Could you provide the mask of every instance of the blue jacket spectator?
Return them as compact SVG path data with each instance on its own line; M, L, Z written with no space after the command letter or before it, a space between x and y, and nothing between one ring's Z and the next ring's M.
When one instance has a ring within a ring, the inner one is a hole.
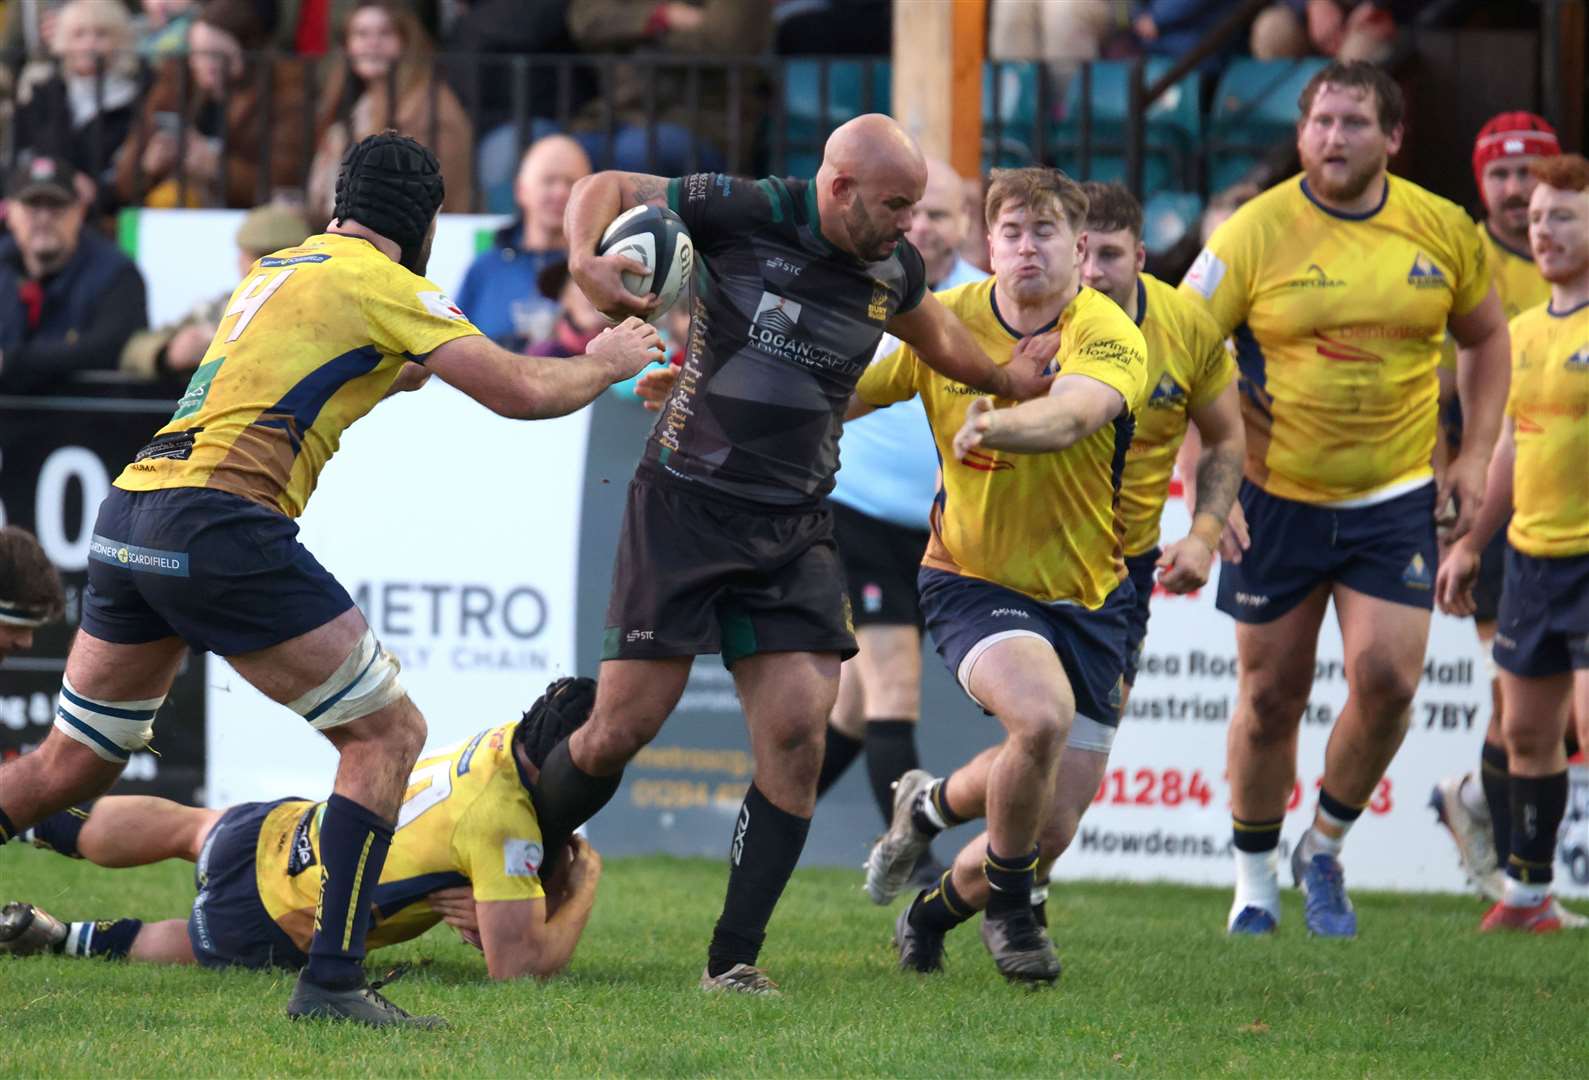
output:
M0 241L0 391L28 392L78 372L95 369L114 370L129 336L147 325L145 285L137 267L109 241L83 226L87 209L76 189L76 175L68 161L47 156L32 156L22 161L7 187L9 236Z
M572 185L590 172L590 162L577 142L566 136L554 135L536 141L525 154L515 185L515 197L521 216L495 234L491 248L473 260L455 297L459 306L482 333L503 344L513 346L546 339L557 319L557 302L542 295L537 283L539 274L550 265L567 261L567 244L563 232L563 214Z

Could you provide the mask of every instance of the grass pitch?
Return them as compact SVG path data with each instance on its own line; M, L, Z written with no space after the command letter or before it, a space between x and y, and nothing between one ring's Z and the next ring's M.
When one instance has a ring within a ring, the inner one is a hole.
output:
M1278 939L1229 941L1222 932L1228 897L1224 891L1163 886L1075 885L1055 888L1049 908L1066 969L1057 990L1032 994L1001 982L970 923L951 936L946 975L929 980L896 972L889 943L893 914L865 902L858 872L806 871L797 874L774 920L763 961L786 992L778 1001L707 996L694 989L727 874L717 861L641 858L610 861L597 907L570 974L552 983L489 984L480 957L442 926L419 940L375 954L370 966L376 976L400 960L420 965L389 990L400 1005L449 1018L445 1033L385 1032L290 1023L282 1013L292 982L287 974L225 973L57 958L0 961L0 1076L171 1076L912 1075L1586 1076L1589 1072L1583 1009L1589 998L1588 935L1480 937L1478 900L1357 894L1363 936L1353 943L1306 939L1296 896L1289 893ZM0 854L0 897L34 900L62 918L175 917L191 902L191 866L173 862L138 870L108 871L9 844Z

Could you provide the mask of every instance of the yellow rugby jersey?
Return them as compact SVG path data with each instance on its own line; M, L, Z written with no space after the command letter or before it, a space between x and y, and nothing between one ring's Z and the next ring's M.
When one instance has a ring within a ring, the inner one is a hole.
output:
M1343 215L1315 203L1301 177L1291 179L1249 201L1217 229L1179 288L1208 308L1221 332L1235 336L1247 435L1246 477L1272 495L1312 504L1344 505L1372 503L1416 487L1432 478L1431 458L1437 430L1438 364L1448 318L1475 309L1491 288L1487 252L1463 209L1399 177L1390 176L1379 208L1361 215Z
M1530 309L1511 321L1512 373L1506 412L1512 419L1516 449L1514 472L1514 511L1507 538L1515 549L1533 557L1554 558L1589 554L1589 303L1557 315L1547 304Z
M1186 432L1189 410L1204 407L1216 399L1236 375L1223 335L1200 306L1180 295L1174 288L1149 274L1139 274L1137 296L1139 323L1147 346L1147 396L1137 418L1121 484L1120 509L1124 530L1123 554L1134 557L1152 550L1159 540L1159 525L1177 455Z
M405 360L420 360L445 342L479 332L434 284L398 265L364 239L325 233L257 261L233 294L216 333L171 419L114 484L132 492L196 486L233 493L293 517L300 516L324 466L337 449L343 430L372 409L390 389Z
M1483 222L1475 222L1475 228L1486 249L1486 257L1492 271L1492 280L1507 321L1524 311L1550 301L1550 287L1540 274L1528 251L1514 249L1496 238ZM1442 366L1451 371L1455 370L1456 344L1448 333L1442 353Z
M537 817L512 752L513 722L481 732L460 745L420 759L412 773L387 858L372 899L375 910L368 936L369 948L381 947L414 938L441 920L423 899L434 890L470 883L477 901L534 900L545 896L540 878L542 839ZM308 949L320 887L320 821L325 804L291 800L274 809L263 823L256 851L257 890L268 914L302 949Z
M881 406L921 395L940 457L939 488L930 517L931 533L923 565L993 582L1045 602L1066 601L1097 609L1124 577L1117 504L1120 480L1135 413L1144 397L1146 380L1146 346L1141 332L1117 305L1104 294L1083 287L1056 320L1062 340L1056 357L1059 373L1088 375L1119 391L1131 411L1058 454L1029 454L979 449L961 463L954 459L953 444L970 404L981 392L945 377L926 365L907 344L868 368L855 391L866 403ZM940 301L964 323L987 354L997 363L1008 363L1021 336L1006 325L998 312L994 277L937 294Z

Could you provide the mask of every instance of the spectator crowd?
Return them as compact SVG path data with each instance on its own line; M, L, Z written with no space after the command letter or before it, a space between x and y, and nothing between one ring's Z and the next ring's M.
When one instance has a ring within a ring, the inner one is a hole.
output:
M510 216L452 288L468 317L499 342L549 355L578 353L600 324L564 269L563 209L574 181L607 167L673 176L695 170L772 171L772 59L802 53L888 56L892 7L886 0L196 0L0 0L0 198L0 393L29 392L85 371L119 371L132 378L187 378L226 297L218 294L173 325L149 328L144 280L114 240L118 211L136 206L253 208L236 235L241 265L318 230L329 216L338 161L347 145L391 127L433 146L447 178L446 212L481 211ZM1063 80L1085 60L1138 55L1179 57L1198 45L1232 8L1219 0L990 0L989 57L1046 64ZM1416 0L1276 0L1199 69L1211 73L1239 46L1262 58L1317 55L1386 59L1400 31L1428 6ZM965 180L964 260L986 268L981 179ZM1176 278L1199 246L1196 226L1151 268ZM1227 214L1259 188L1246 184L1211 194L1206 215Z

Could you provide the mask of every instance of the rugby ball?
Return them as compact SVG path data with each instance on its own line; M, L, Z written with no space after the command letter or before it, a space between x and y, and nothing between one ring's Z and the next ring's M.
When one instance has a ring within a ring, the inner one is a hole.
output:
M605 231L597 248L597 255L623 255L648 268L646 273L622 273L623 285L634 295L657 294L660 303L648 320L655 323L671 309L688 286L694 266L693 243L685 225L676 213L664 207L642 204L619 215Z

